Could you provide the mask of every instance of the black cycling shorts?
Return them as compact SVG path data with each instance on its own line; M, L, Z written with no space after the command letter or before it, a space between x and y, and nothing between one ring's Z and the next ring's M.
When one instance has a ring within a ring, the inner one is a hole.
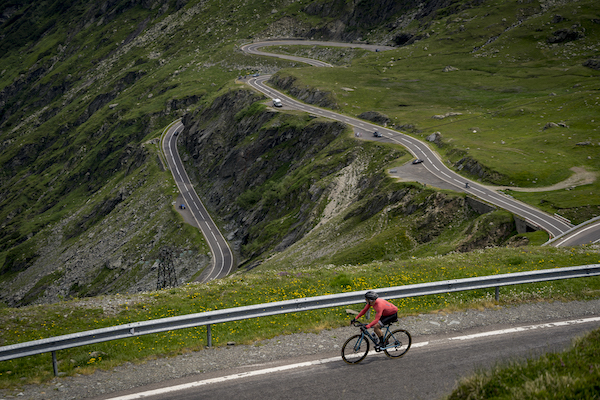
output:
M397 313L394 313L394 314L387 316L383 316L380 320L379 322L381 326L389 325L390 324L397 321L398 319Z

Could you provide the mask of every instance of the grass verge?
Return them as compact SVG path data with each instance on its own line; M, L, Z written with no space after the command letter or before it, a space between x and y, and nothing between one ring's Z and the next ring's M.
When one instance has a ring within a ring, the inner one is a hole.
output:
M596 329L587 335L574 341L570 349L560 353L549 353L535 359L501 365L486 371L480 371L469 377L461 379L457 388L445 399L450 400L468 399L472 400L485 399L509 399L513 400L528 399L598 399L600 392L600 329Z
M460 278L596 263L600 262L600 255L595 248L561 249L542 247L528 247L519 249L492 249L442 256L345 266L322 265L291 269L284 265L266 270L235 274L225 279L207 284L190 284L184 287L134 295L122 295L77 300L50 305L0 309L0 321L3 331L0 345L4 345L133 322L227 308L336 293ZM79 347L57 352L60 375L88 374L97 369L109 369L126 362L141 362L149 358L171 356L191 351L201 351L206 345L206 327L198 327ZM212 326L213 344L219 346L232 342L246 344L283 334L316 331L344 326L348 319L345 307L296 313ZM501 290L500 305L537 301L562 301L594 299L600 297L600 277L585 278L510 287ZM483 290L393 300L403 316L442 310L453 311L494 304L494 288ZM53 378L51 354L43 354L0 363L0 389L14 388L25 384L45 382Z

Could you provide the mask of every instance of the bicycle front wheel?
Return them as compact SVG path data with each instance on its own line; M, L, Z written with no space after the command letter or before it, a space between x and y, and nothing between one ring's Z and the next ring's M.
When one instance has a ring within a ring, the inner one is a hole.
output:
M355 364L360 362L367 356L370 346L367 338L360 334L350 337L344 344L341 351L341 354L344 361L349 364Z
M384 350L384 352L388 357L395 358L403 356L409 349L411 345L412 340L410 335L408 331L401 329L393 331L386 337L386 347Z

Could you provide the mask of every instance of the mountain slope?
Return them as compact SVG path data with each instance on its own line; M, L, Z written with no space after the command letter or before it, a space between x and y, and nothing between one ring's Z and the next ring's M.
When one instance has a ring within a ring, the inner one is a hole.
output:
M212 96L241 72L264 67L264 62L237 54L233 51L235 40L253 36L287 15L297 15L307 2L247 2L243 4L212 1L189 1L35 2L28 4L5 0L0 5L0 33L3 55L0 65L0 164L0 271L3 284L12 287L11 305L44 300L122 290L151 289L150 277L141 285L138 274L148 277L161 246L171 242L181 250L192 249L198 259L197 269L201 270L207 252L197 234L191 243L176 233L182 229L181 220L173 213L160 212L174 199L168 175L160 171L156 143L147 141L157 137L163 127L199 102ZM143 210L146 215L161 215L128 227L109 223L110 219L127 220ZM163 198L153 209L132 199ZM178 263L181 280L190 278L189 268ZM73 258L69 249L83 255ZM269 68L277 68L277 63L268 62Z
M312 86L328 96L328 106L349 115L360 116L376 111L384 116L385 124L425 140L429 139L449 165L472 179L509 188L507 193L551 213L557 213L578 224L600 214L598 171L600 167L597 149L600 137L597 115L598 107L598 46L600 42L600 11L595 1L552 1L510 2L489 0L484 2L455 2L443 4L423 15L420 9L395 16L392 23L385 25L390 30L375 30L365 37L370 40L397 43L399 49L361 58L343 68L314 70L309 68L288 69L278 72L270 82L294 94ZM596 178L591 182L564 190L543 190L569 178L578 168L587 171ZM300 55L324 54L311 46L285 48L277 46L270 50ZM533 189L527 193L518 192L519 187Z
M340 126L299 116L277 116L243 101L225 123L227 136L251 129L240 141L220 142L216 132L203 139L202 132L221 112L228 113L222 101L237 92L233 79L254 71L273 72L295 63L246 56L235 48L255 38L290 36L359 40L406 45L426 40L431 21L441 21L482 3L435 1L426 3L364 0L356 2L314 1L236 2L206 1L129 1L89 2L73 0L68 2L36 1L26 4L16 1L0 1L0 38L3 54L0 66L0 280L9 290L1 295L4 302L14 305L55 301L61 298L153 289L159 251L166 246L176 247L175 265L180 283L200 273L210 258L202 237L187 227L171 206L178 195L161 161L157 141L164 127L180 116L186 121L185 143L200 189L214 213L237 246L239 261L251 267L274 251L284 250L328 219L348 217L343 225L350 231L399 200L402 190L418 202L408 210L447 200L445 196L415 188L396 188L369 159L389 162L401 155L397 150L365 146L355 150ZM418 226L424 229L436 218L423 215L421 221L413 220L417 232L385 233L414 239L413 245L384 250L383 255L395 257L415 251L426 241ZM338 148L327 149L324 142L282 140L277 136L324 131ZM255 152L263 161L232 180L242 159L241 147ZM492 241L475 246L503 243L512 231L510 217L500 217L502 228ZM483 226L462 202L466 215L457 232L468 235L474 225ZM345 174L357 183L350 197L339 184ZM347 204L349 214L339 213L331 204ZM446 224L442 223L433 237L443 238ZM443 247L446 252L463 245L455 241ZM311 164L312 156L322 157L321 164ZM377 212L369 209L370 200L378 204ZM365 258L383 256L380 250L375 256L366 251ZM255 148L244 142L259 139ZM341 256L336 262L345 262L351 255ZM323 256L334 257L333 252L324 252ZM267 144L282 148L271 151Z

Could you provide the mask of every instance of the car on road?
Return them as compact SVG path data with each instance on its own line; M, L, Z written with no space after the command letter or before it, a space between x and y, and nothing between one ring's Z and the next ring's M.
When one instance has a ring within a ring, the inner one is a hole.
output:
M373 134L374 137L382 137L382 134L378 131L374 131Z
M423 160L421 159L416 159L412 161L412 164L419 164L423 162Z
M276 107L282 107L282 103L281 100L276 98L277 99L273 99L273 105Z

